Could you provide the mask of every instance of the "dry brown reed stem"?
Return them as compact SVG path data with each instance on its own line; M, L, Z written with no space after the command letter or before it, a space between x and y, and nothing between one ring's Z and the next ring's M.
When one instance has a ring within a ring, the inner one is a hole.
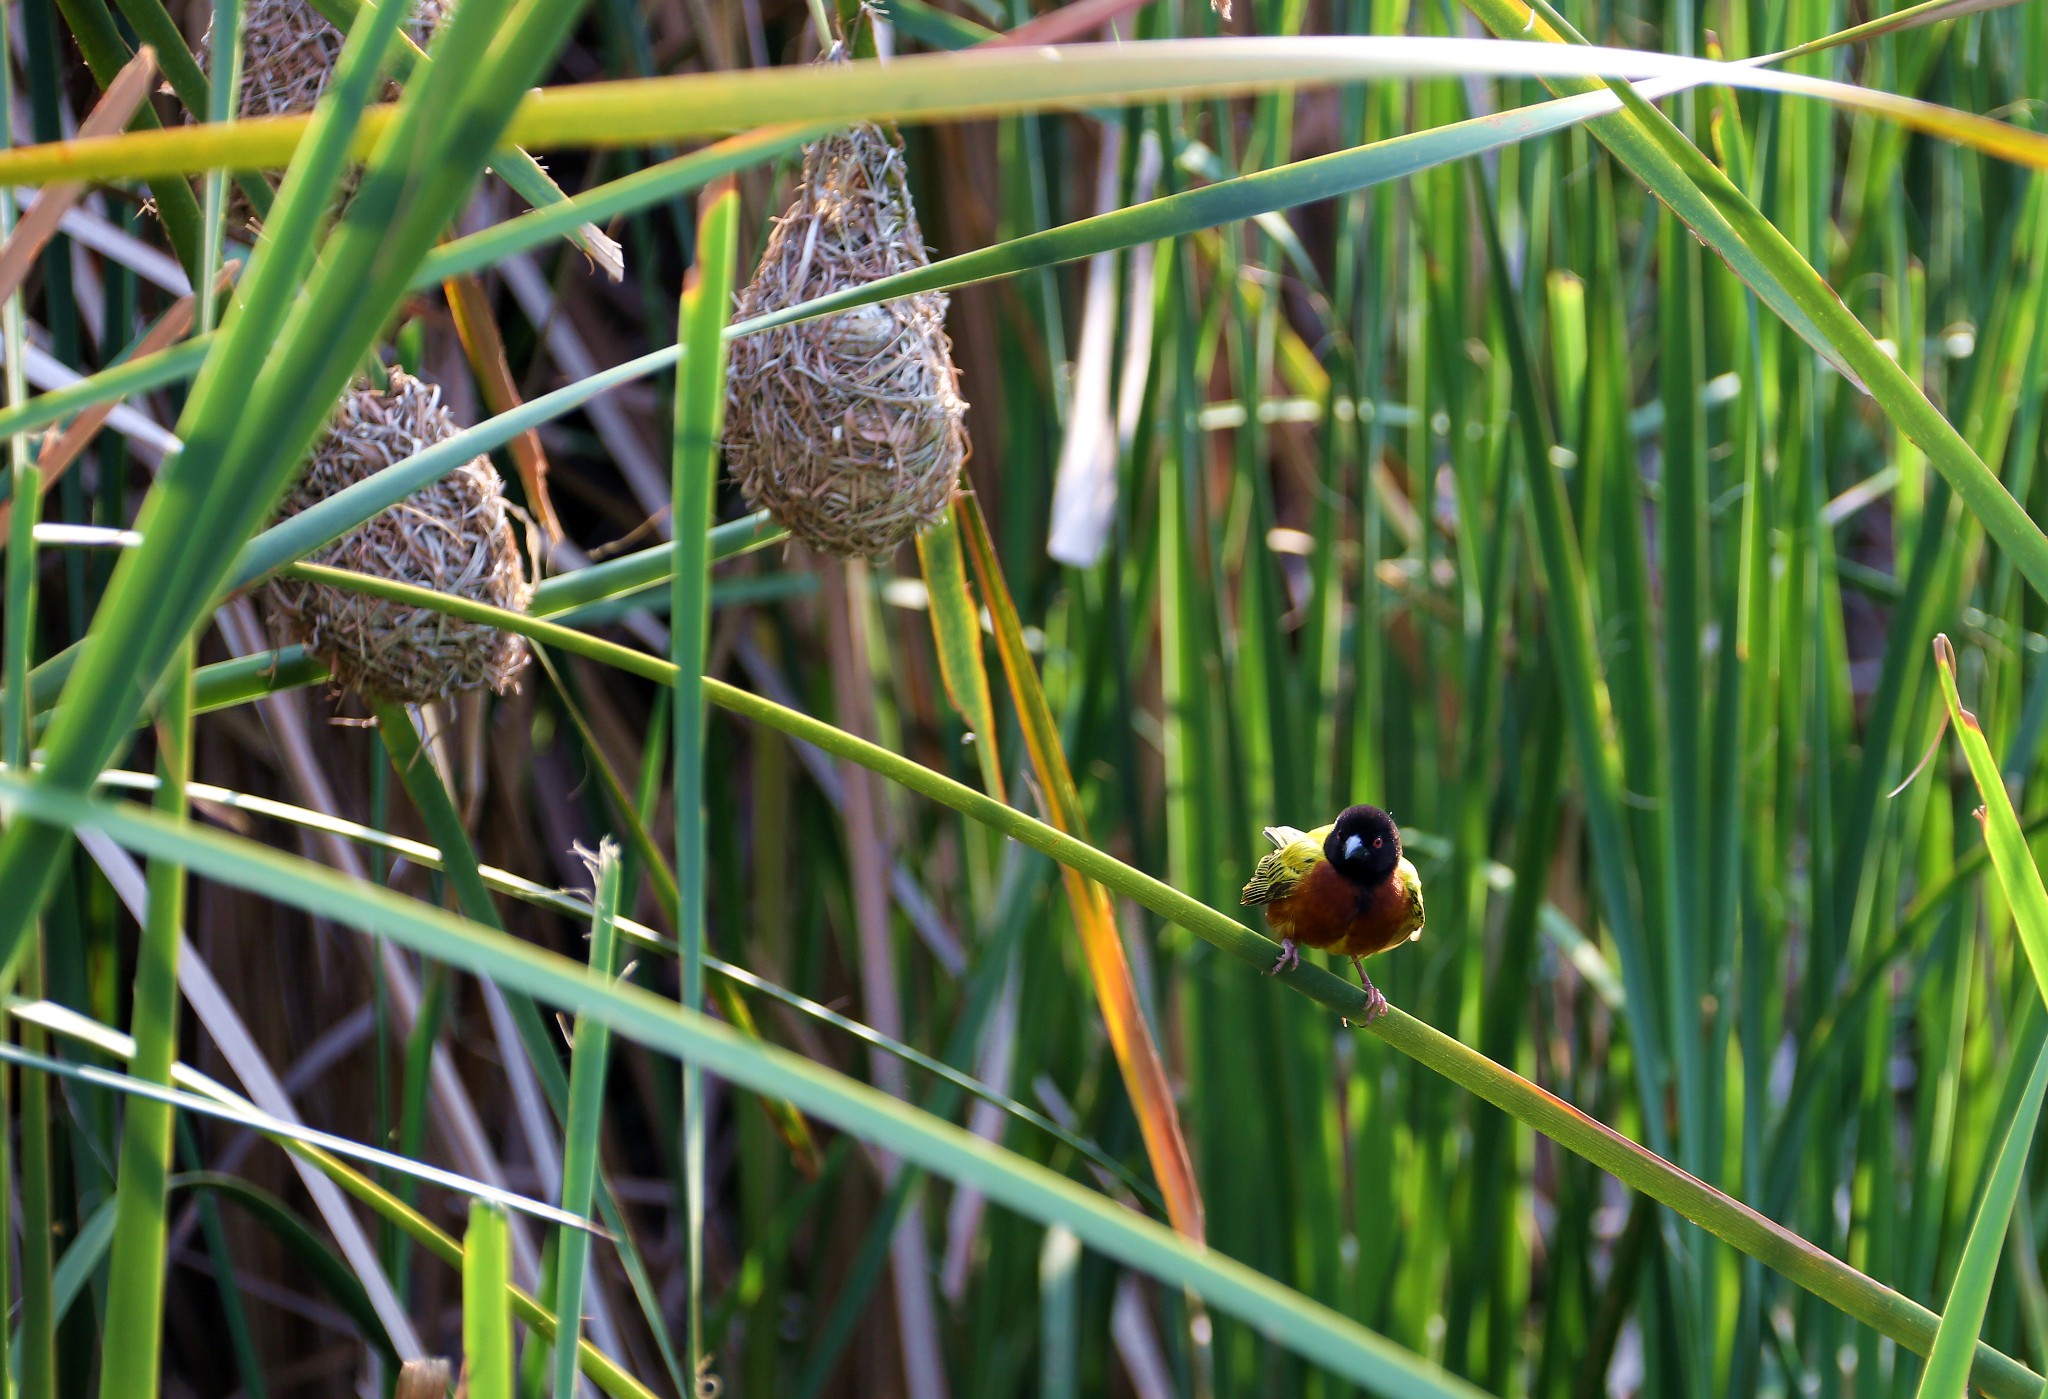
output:
M301 644L330 667L339 686L376 698L420 702L487 687L501 694L514 687L530 656L523 638L493 628L323 585L281 578L265 589L271 625L283 637ZM309 561L415 585L517 611L525 610L531 591L499 475L486 456L480 455L311 556ZM388 393L361 386L350 391L280 513L288 517L458 431L436 387L392 368Z
M807 544L843 557L884 554L937 520L948 503L969 450L957 375L944 325L947 297L929 291L741 338L732 347L727 430L727 457L746 496ZM807 146L799 196L775 225L758 270L739 298L740 320L928 264L906 180L902 151L881 129L865 124Z

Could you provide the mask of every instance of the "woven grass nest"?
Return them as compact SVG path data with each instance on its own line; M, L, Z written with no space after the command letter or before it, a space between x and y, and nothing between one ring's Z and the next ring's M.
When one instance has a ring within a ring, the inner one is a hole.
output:
M329 83L345 37L305 0L248 0L242 15L244 58L240 89L240 116L249 117L310 113ZM415 40L424 45L452 8L452 0L418 0L407 26ZM198 52L202 65L208 62L212 47L212 30L210 21Z
M520 635L324 585L282 578L265 589L271 627L280 638L301 643L331 669L338 686L370 697L418 703L485 687L502 694L514 687L530 656ZM531 592L501 480L486 456L480 455L316 553L309 561L403 582L517 611L525 611ZM319 443L307 470L279 510L287 518L458 431L436 387L393 367L388 393L359 385L350 391Z
M726 449L732 470L748 499L809 545L842 556L882 555L938 520L952 494L969 451L957 375L944 325L947 297L927 292L741 338L732 347ZM738 299L739 320L928 264L898 145L875 126L864 124L806 147L800 194L775 225L758 270Z

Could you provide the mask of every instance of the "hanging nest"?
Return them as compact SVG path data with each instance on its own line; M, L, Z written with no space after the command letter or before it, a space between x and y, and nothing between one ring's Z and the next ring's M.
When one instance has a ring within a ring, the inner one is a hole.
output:
M374 698L420 702L487 687L501 694L513 688L529 657L524 638L490 627L320 584L282 578L265 589L271 626L280 638L300 643L330 668L338 685ZM311 556L309 561L386 578L522 612L531 594L500 477L486 456L480 455ZM393 367L388 393L360 385L350 391L316 449L309 467L281 508L280 518L291 516L458 431L438 389Z
M882 555L936 521L948 504L969 451L957 375L944 325L947 297L926 292L740 338L732 346L726 449L734 474L747 497L808 545L842 556ZM806 147L800 195L775 225L755 276L739 297L740 320L928 264L899 146L875 126L864 124Z
M243 118L310 113L328 85L345 37L305 0L248 0L242 15L244 53L239 113ZM424 46L452 9L452 0L418 0L407 27L416 41ZM210 62L212 30L210 21L198 52L202 66Z
M311 113L329 83L345 37L305 0L247 0L241 17L244 55L239 94L239 115L244 118ZM414 39L424 46L452 11L454 0L418 0L407 26ZM227 211L230 222L253 228L261 223L245 194L231 182ZM212 28L210 21L196 53L203 71L211 68ZM351 165L342 178L340 192L343 199L353 192L361 172ZM386 99L396 97L397 85L386 84Z

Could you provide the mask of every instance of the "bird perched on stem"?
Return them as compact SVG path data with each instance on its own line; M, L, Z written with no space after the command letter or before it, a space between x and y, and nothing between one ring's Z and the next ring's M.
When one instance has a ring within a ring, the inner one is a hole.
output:
M1368 997L1363 1019L1367 1024L1385 1014L1389 1006L1364 970L1363 959L1419 937L1425 923L1421 877L1403 854L1398 828L1385 810L1362 804L1346 808L1334 822L1305 833L1288 826L1266 827L1264 833L1276 848L1262 857L1241 895L1242 905L1263 905L1268 926L1281 939L1282 953L1268 973L1273 975L1299 964L1298 944L1350 957Z

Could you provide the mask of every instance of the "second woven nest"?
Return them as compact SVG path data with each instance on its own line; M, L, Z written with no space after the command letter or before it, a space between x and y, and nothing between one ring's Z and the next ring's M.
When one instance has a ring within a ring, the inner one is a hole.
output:
M883 555L936 521L946 507L969 451L957 375L944 325L947 297L928 292L739 338L732 346L726 443L728 461L746 496L804 542L843 557ZM738 298L741 320L928 264L898 145L873 125L862 125L807 146L800 195L776 223L755 277Z
M264 590L272 627L284 639L300 643L330 668L338 685L373 698L419 703L486 687L501 694L514 687L529 658L524 638L495 628L325 585L285 577ZM482 454L310 556L308 561L407 583L515 611L525 611L531 592L499 474ZM388 393L361 386L351 390L316 447L312 462L279 511L287 518L457 432L437 387L392 368Z

